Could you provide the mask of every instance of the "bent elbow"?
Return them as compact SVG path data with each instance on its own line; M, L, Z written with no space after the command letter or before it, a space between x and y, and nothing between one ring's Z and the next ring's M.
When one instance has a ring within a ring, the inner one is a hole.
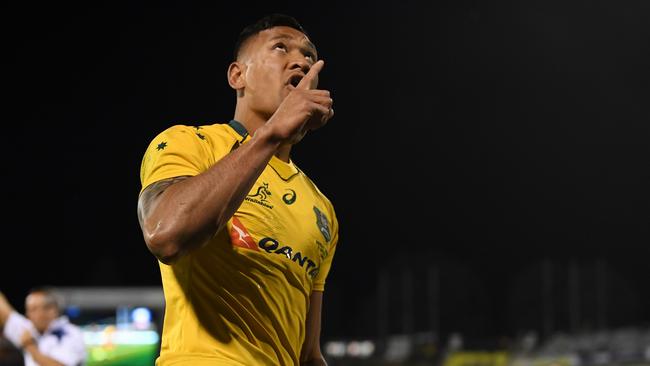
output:
M159 223L151 226L144 225L143 233L145 241L150 252L161 262L165 264L170 265L186 254L205 245L214 234L214 230L204 230L199 232L184 230L188 225L184 222L179 222L179 220L175 220L175 224L171 226Z
M181 256L181 255L180 251L174 248L173 247L170 251L169 247L164 249L156 252L151 251L157 259L164 264L169 265L171 265L175 263Z
M163 236L155 234L144 238L148 249L159 261L165 264L170 265L177 261L181 254L180 245L176 242L167 238Z

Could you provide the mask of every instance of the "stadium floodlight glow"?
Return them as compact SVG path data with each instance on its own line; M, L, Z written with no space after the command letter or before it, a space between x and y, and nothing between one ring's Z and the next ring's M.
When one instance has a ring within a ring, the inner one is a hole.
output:
M358 358L367 358L371 356L374 352L375 347L372 341L367 340L365 341L352 341L348 343L347 348L347 355L351 357Z
M339 341L331 341L325 343L325 351L326 355L332 357L337 358L344 357L346 353L346 346L345 342Z
M112 344L131 345L140 345L157 344L159 340L159 335L154 331L142 331L118 330L114 327L107 327L100 331L83 330L84 341L86 345L91 346Z
M352 341L348 343L347 348L347 355L351 356L352 357L358 357L359 355L359 343L356 341Z
M131 317L134 327L141 330L148 329L151 325L152 317L152 313L148 308L142 307L138 307L133 309L131 313Z
M367 358L372 356L375 350L375 343L369 340L365 340L367 341L363 341L359 342L359 357L363 358Z

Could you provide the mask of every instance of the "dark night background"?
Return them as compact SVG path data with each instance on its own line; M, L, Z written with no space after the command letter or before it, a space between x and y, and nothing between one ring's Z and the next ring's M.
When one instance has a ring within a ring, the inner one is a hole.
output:
M321 87L332 91L337 114L327 127L309 135L294 150L293 158L334 203L341 225L340 244L326 290L323 338L376 336L378 332L418 331L432 324L444 335L457 331L482 340L515 335L527 329L553 330L650 324L649 226L650 46L650 2L579 1L491 2L461 0L422 5L405 0L384 5L368 2L296 4L194 7L187 5L65 6L5 5L2 14L3 54L3 132L2 142L5 220L0 288L21 311L25 291L34 285L75 286L147 286L161 283L156 262L143 243L136 216L140 161L147 145L156 134L172 124L198 125L229 121L236 102L224 76L240 28L273 11L294 15L309 32L326 64L321 74ZM427 311L426 269L434 267L439 279L437 319ZM391 287L389 308L378 305L378 278L383 273ZM542 272L550 277L553 302L542 299ZM388 324L377 324L382 310L392 315ZM411 279L411 293L404 291L403 278ZM579 309L577 317L567 312L572 305ZM580 301L571 303L575 287ZM552 314L544 324L542 311Z

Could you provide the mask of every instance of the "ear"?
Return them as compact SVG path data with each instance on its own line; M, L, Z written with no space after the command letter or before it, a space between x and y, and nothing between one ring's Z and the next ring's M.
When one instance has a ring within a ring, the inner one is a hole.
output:
M245 65L237 61L233 61L229 66L227 73L228 82L231 88L235 89L235 90L239 91L245 87L244 69Z

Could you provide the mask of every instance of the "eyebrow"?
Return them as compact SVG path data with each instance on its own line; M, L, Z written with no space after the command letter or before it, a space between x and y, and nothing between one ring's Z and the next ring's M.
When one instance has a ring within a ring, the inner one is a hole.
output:
M302 43L304 43L305 42L301 42L301 47L304 51L304 49L308 49L316 55L317 55L317 51L316 47L312 42L307 39L306 44L307 42L307 47L302 47ZM268 40L272 41L281 39L289 41L292 41L296 39L288 35L278 35Z

